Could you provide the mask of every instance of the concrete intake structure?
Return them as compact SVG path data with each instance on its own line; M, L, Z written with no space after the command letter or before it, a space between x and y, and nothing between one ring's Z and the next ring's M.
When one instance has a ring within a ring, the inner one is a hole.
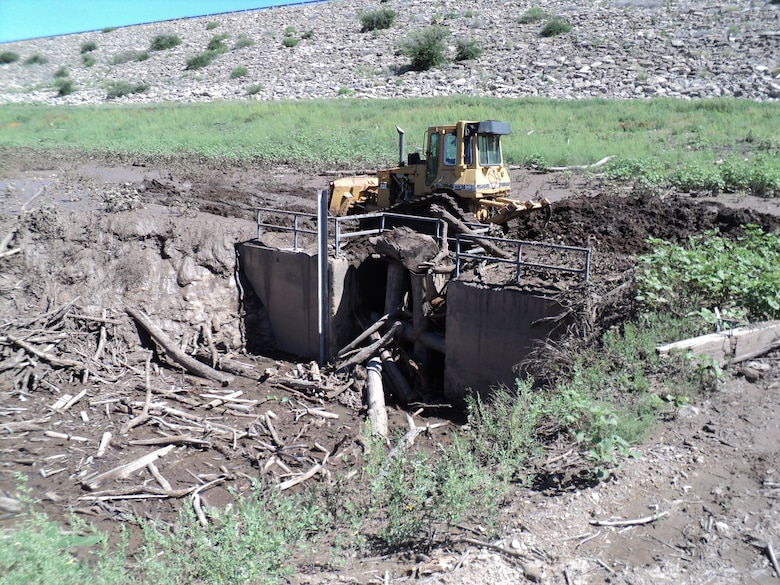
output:
M513 386L518 374L516 367L538 342L559 335L565 322L557 318L564 310L551 293L519 286L517 282L486 284L464 270L455 278L453 266L448 274L435 274L431 266L416 256L409 261L409 252L390 253L372 238L372 246L363 245L345 255L329 255L327 265L327 361L333 360L338 352L377 319L396 310L394 319L403 322L398 343L405 360L415 363L421 377L413 382L427 385L426 391L442 392L449 401L459 403L471 392L486 392L499 385ZM319 349L317 254L311 251L285 249L256 240L239 244L239 264L267 313L278 350L308 359L317 358ZM410 249L416 253L419 247L411 237ZM438 246L430 252L438 257Z

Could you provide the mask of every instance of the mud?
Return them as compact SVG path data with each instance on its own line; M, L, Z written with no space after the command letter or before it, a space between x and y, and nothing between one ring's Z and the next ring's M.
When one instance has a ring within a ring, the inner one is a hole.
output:
M311 479L327 487L361 462L362 396L348 389L333 397L274 384L268 374L310 376L310 369L289 356L246 352L247 329L262 325L262 315L246 314L251 302L234 271L233 243L253 236L256 206L313 211L315 190L327 186L327 177L308 171L227 166L196 160L149 160L8 152L3 155L1 236L21 221L24 227L9 244L22 252L0 259L0 363L7 365L17 351L6 336L23 334L60 357L88 358L96 355L105 335L98 378L47 366L19 386L18 367L0 371L0 493L13 497L17 492L17 473L26 476L41 509L66 525L73 512L112 534L136 517L173 521L188 498L101 500L83 487L85 479L137 458L158 447L139 444L198 424L212 425L204 443L177 447L158 462L159 471L175 490L222 478L201 495L205 508L225 506L257 479L269 487L290 478L281 466L266 467L272 455L280 456L293 473L304 473L329 453L326 475ZM780 354L775 352L751 363L758 376L749 381L735 374L699 403L672 410L633 459L625 460L610 481L591 487L553 492L516 488L500 507L494 543L521 554L522 558L458 542L459 536L481 537L485 528L477 522L456 529L430 549L389 554L332 547L327 538L290 561L298 569L290 583L381 582L386 572L394 582L459 583L521 583L518 559L545 583L772 583L776 579L764 548L780 531L777 497L780 433L775 412L780 401ZM632 265L631 255L648 250L648 236L678 241L714 228L736 237L742 224L755 223L771 231L779 226L777 202L724 196L712 201L678 194L662 198L628 195L597 184L562 184L561 177L516 172L515 183L555 200L552 222L531 216L512 229L513 237L593 248L593 280L607 286ZM258 374L255 378L235 377L228 390L242 391L243 409L207 405L226 390L188 375L156 352L148 367L154 402L164 401L190 418L166 414L122 434L123 425L138 413L146 394L146 361L153 346L122 309L125 302L143 308L189 353L207 346L208 335L218 351L244 363ZM420 436L419 447L427 450L448 441L458 419L441 417L447 409L424 409L413 417L418 425L445 421L447 425ZM107 214L104 193L120 188L137 191L144 208ZM662 512L666 517L629 527L594 527L592 520L640 518ZM105 488L159 487L146 470ZM64 394L76 395L83 389L87 394L65 412L51 409ZM405 412L390 405L391 433L406 430ZM114 436L104 457L94 456L105 431ZM323 418L307 411L314 406L339 417ZM40 192L20 217L22 205ZM0 522L7 527L14 519L7 514ZM278 437L269 436L269 419ZM360 494L343 493L358 502Z

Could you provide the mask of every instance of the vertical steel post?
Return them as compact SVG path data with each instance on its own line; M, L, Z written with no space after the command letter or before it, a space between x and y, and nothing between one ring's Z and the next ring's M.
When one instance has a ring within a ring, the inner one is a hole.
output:
M328 227L328 209L327 192L323 190L318 190L318 220L317 224L318 240L318 323L319 345L319 365L325 365L327 359L328 325Z

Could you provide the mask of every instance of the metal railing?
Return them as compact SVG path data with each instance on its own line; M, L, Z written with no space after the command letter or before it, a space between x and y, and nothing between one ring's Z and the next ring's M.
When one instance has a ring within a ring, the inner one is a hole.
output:
M478 235L457 234L455 239L456 245L455 268L455 277L460 276L462 259L472 259L491 263L515 265L515 281L520 282L525 268L581 274L586 282L589 278L590 260L591 249L577 247L509 239ZM529 260L527 253L530 250L538 252L537 256L544 256L545 252L549 252L547 256L554 256L556 252L571 253L581 257L581 266L577 267L552 264ZM504 247L515 247L515 253L513 258L500 258L480 253L464 250L465 244L479 246L481 241L488 241Z
M352 238L369 235L377 235L400 225L415 224L428 227L428 229L416 230L432 236L440 246L444 231L442 219L430 218L383 212L376 212L367 214L328 218L328 223L333 225L331 230L329 225L329 234L333 233L333 253L337 258L341 253L341 248L345 240ZM264 207L257 209L257 238L260 239L264 231L274 231L292 234L294 251L299 251L302 235L316 237L317 230L300 226L302 220L318 221L315 213L297 212ZM268 213L292 219L292 225L283 225L263 221L262 215ZM349 226L357 222L358 229L351 230ZM375 223L374 227L366 227L366 223Z
M415 230L424 233L428 232L436 240L437 244L441 245L443 230L443 223L441 219L406 215L387 212L375 212L365 214L332 218L335 222L334 234L335 256L340 256L342 242L346 239L368 235L377 235L400 225L418 224L430 228L427 230ZM355 231L346 231L344 224L354 222L355 220L360 227ZM372 228L365 228L366 223L374 220L379 224Z

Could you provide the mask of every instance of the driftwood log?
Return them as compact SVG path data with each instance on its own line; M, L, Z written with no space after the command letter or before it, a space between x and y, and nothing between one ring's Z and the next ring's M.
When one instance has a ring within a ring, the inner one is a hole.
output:
M151 320L147 315L140 310L127 305L125 309L130 316L137 321L139 325L143 328L162 349L169 358L192 374L217 382L225 386L234 380L233 376L218 371L186 354L177 348L173 343Z

